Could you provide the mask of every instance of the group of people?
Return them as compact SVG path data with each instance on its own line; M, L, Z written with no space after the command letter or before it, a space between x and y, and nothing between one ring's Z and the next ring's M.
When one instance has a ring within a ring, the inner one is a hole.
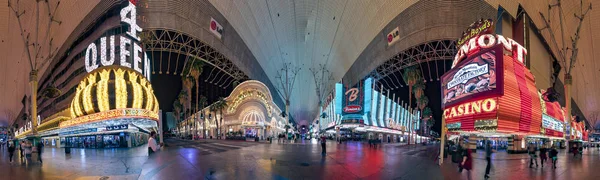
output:
M278 135L278 143L287 143L285 142L289 139L291 143L294 143L298 137L299 139L300 137L294 134L290 135L292 136L287 136L287 135L283 133Z
M32 142L25 140L21 141L20 141L18 146L20 154L20 161L24 161L28 164L32 162L31 158L34 148L37 148L34 150L37 150L38 156L37 160L41 163L43 162L42 157L43 143L39 142L37 146L33 146ZM9 159L10 163L13 163L13 160L14 154L17 149L16 145L13 143L7 143L8 147L7 149L9 153Z
M579 146L578 148L577 144L574 144L572 148L571 149L572 154L573 152L574 157L577 157L578 154L581 158L582 156L583 150L585 146Z
M540 158L541 166L544 167L544 162L547 162L548 158L549 157L552 161L552 167L556 169L556 164L558 156L558 150L553 145L550 149L543 147L539 149L539 156ZM530 157L530 163L529 168L533 168L534 161L537 168L538 166L537 157L538 155L536 154L537 150L536 146L534 144L530 144L528 148L528 154Z
M451 143L446 145L446 149L450 150L450 153L452 153L452 160L454 163L458 163L459 173L466 169L468 172L468 179L471 179L471 171L473 167L473 159L471 153L472 153L471 149L466 148L466 143L460 140L459 143L455 145L451 144ZM544 168L544 162L547 162L549 157L552 161L552 167L556 169L556 164L558 156L558 150L554 146L550 148L539 148L539 156L541 160L541 164ZM484 149L485 151L486 162L487 162L485 173L485 179L489 178L492 163L491 158L493 153L495 152L491 146L491 142L487 142ZM534 168L533 167L534 162L537 168L538 165L537 158L538 157L537 152L538 150L534 144L530 144L528 148L528 154L530 157L530 168Z

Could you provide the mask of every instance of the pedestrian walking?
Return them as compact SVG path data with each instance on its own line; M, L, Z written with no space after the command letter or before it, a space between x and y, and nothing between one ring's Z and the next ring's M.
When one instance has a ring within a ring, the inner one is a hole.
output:
M491 167L491 156L493 152L493 149L491 147L491 143L489 140L486 145L485 151L486 153L486 158L487 164L485 174L485 176L484 176L486 179L489 178L489 175Z
M464 169L468 171L468 173L467 175L469 180L471 179L472 162L471 151L472 153L471 149L467 149L466 151L463 151L463 159L461 163L461 165L462 169ZM462 170L460 171L462 172Z
M534 145L535 144L530 144L528 149L528 153L530 157L530 166L528 167L532 168L533 164L534 161L536 165L537 168L538 166L537 157L536 153L536 149Z
M8 150L9 154L9 160L11 164L13 162L12 158L13 159L14 152L16 148L15 148L14 144L9 144Z
M326 153L326 137L323 135L320 137L321 141L322 155L325 155Z
M549 153L552 160L553 168L556 168L556 165L558 152L556 148L556 147L553 146Z
M42 161L42 156L43 146L44 146L42 142L40 142L42 141L38 142L37 146L36 146L38 154L38 160L40 163L44 163Z
M540 150L539 157L540 155L540 160L542 168L544 167L544 162L548 161L547 160L547 149L544 147L543 146Z
M32 148L32 144L30 142L26 141L24 143L24 148L23 146L25 157L26 162L28 165L31 161Z
M20 158L20 159L22 163L25 157L24 154L24 149L25 141L21 141L19 144Z

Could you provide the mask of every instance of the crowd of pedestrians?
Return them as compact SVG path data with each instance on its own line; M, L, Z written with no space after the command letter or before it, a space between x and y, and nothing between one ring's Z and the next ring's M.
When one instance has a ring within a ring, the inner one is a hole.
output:
M456 163L458 167L458 171L461 173L466 170L468 179L471 179L471 172L473 169L473 163L472 150L468 148L467 144L464 140L460 140L455 144L451 141L445 146L447 151L451 156L452 162ZM541 165L542 169L546 164L547 166L549 159L553 169L557 168L555 167L558 160L558 153L557 147L553 146L549 148L545 147L538 147L534 144L529 144L526 150L529 157L529 167L531 168L538 167ZM484 178L486 179L490 178L490 172L492 168L493 161L492 160L492 154L496 152L492 147L490 141L486 141L484 145L484 151L486 163L485 173ZM575 145L571 150L575 157L581 157L582 147ZM539 157L540 161L538 164L538 158Z
M10 142L6 143L8 153L9 157L9 162L12 163L14 162L14 156L16 151L18 150L19 152L19 160L25 164L29 164L33 162L32 155L35 152L39 153L38 154L36 161L41 163L43 162L42 160L43 144L41 141L36 144L36 146L33 145L33 143L27 140L23 140L16 143Z

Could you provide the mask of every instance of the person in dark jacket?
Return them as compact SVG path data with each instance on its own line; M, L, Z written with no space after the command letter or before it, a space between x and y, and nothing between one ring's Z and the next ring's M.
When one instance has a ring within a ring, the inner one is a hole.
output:
M16 148L15 148L14 144L9 144L8 150L9 154L9 159L11 164L13 162L12 158L13 159L14 152Z
M540 150L539 154L541 161L540 160L542 168L544 167L544 162L548 161L547 160L547 149L544 147L543 146Z
M549 155L550 153L550 157L552 160L553 168L556 168L556 165L558 152L556 148L556 147L553 146L552 149L551 148Z
M487 164L486 167L485 176L484 176L486 179L489 178L489 175L491 167L491 158L493 151L491 145L491 141L487 141L486 145L485 146L485 151Z
M322 155L325 155L326 153L326 139L324 135L323 134L320 138L322 151Z
M38 142L37 146L36 146L38 154L38 161L41 163L43 163L42 160L42 158L43 144L40 140L40 142Z

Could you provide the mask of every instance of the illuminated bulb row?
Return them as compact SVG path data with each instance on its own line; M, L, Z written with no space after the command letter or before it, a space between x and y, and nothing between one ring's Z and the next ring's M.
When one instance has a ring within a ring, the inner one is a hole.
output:
M116 101L116 108L119 109L126 108L127 104L127 89L126 84L127 84L124 78L125 71L122 69L117 69L115 72L115 85L116 91L115 89Z
M86 80L88 83L85 87L83 94L83 101L84 109L87 114L91 114L94 113L94 109L91 92L94 82L96 78L96 74L90 74L86 79Z
M97 83L96 91L97 91L97 102L99 109L101 112L106 111L110 109L108 93L108 86L110 71L105 69L103 69L100 73L99 72L101 80Z
M143 99L142 89L140 85L137 82L139 76L136 72L130 71L129 73L128 71L130 81L132 81L133 93L133 108L142 108Z

